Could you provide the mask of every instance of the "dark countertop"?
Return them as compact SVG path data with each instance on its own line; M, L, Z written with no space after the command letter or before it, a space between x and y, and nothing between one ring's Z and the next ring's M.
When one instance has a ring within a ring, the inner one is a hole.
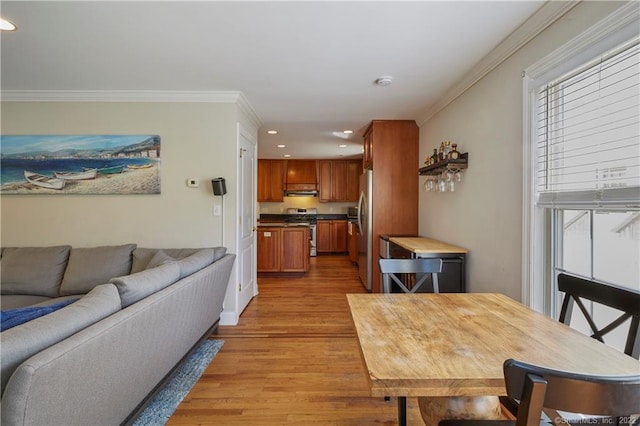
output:
M274 222L260 222L256 225L259 227L284 227L288 228L293 227L308 227L310 226L306 224L296 223Z
M318 214L317 217L318 220L346 220L348 215L344 214L336 214L330 213L332 214Z

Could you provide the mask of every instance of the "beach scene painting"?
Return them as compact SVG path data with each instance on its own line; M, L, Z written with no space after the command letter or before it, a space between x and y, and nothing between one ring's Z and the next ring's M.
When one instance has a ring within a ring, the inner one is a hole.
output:
M0 194L160 194L160 171L161 159L160 136L156 135L0 135Z

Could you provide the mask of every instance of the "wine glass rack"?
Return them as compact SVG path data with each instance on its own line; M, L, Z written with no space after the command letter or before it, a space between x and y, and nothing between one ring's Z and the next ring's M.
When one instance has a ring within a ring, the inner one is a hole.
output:
M468 160L469 152L461 154L459 159L446 159L430 165L419 168L419 175L423 176L428 175L438 175L442 174L445 170L455 171L465 169L468 167Z

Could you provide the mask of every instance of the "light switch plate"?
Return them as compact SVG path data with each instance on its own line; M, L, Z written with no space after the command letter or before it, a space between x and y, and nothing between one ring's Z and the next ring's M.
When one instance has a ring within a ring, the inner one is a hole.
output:
M199 187L199 181L198 179L190 178L191 179L187 179L187 186L190 187Z

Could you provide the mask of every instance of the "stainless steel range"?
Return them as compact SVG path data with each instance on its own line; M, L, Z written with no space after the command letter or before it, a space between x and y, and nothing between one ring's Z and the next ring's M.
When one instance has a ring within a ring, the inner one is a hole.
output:
M310 256L315 257L317 254L316 242L317 208L287 208L287 216L284 221L291 224L299 224L302 226L309 226L310 230Z

